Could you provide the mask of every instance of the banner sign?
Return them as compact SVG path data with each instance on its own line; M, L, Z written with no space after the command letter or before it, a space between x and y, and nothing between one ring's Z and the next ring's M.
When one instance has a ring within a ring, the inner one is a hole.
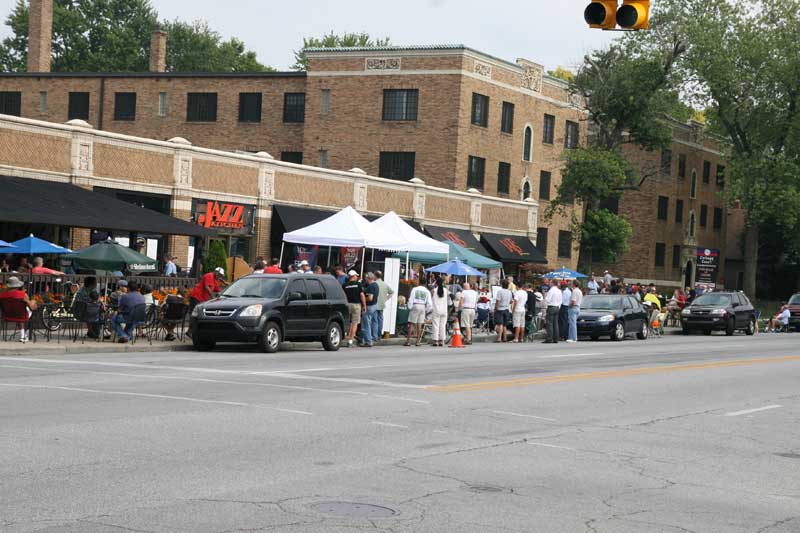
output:
M360 258L361 248L356 247L350 248L344 247L340 249L340 263L344 268L346 270L353 267L358 264Z
M195 199L193 203L192 214L196 223L206 228L218 229L227 234L250 234L253 226L255 207L246 205L227 202L199 200Z
M319 246L315 245L313 246L295 245L295 263L299 263L305 260L312 267L316 265L319 250Z
M720 251L717 249L697 248L697 261L695 286L704 285L711 289L716 288L719 270L719 265Z

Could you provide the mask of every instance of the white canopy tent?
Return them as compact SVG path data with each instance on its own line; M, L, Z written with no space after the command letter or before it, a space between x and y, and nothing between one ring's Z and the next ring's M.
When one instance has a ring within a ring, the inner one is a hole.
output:
M395 251L406 252L406 279L409 279L409 253L416 252L443 254L449 256L449 245L433 239L419 232L413 228L401 218L393 211L391 211L370 224L377 230L394 241L392 248Z
M395 250L391 236L378 231L366 219L349 205L341 211L315 224L284 234L281 249L281 262L283 258L284 243L345 247L351 247L370 248L382 250ZM362 257L362 272L364 262Z

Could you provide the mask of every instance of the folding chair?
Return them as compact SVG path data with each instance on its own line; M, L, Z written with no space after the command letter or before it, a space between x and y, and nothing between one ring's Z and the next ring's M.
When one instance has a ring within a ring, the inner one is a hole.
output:
M15 328L11 338L17 335L20 330L27 329L29 338L36 343L36 333L34 329L29 326L30 322L31 312L26 303L22 300L4 299L0 301L0 310L2 311L3 339L5 341L9 340L7 333L8 324L14 324Z
M151 345L152 343L152 338L148 333L147 327L148 323L148 306L145 304L140 304L133 308L129 316L130 325L126 323L126 327L130 332L130 343L135 344L138 337L142 336L148 339Z
M173 332L179 341L183 342L185 338L185 323L188 312L188 305L184 303L166 303L163 308L161 317L158 323L158 331L156 335L157 339L159 333L163 332L165 338L169 334L171 326Z

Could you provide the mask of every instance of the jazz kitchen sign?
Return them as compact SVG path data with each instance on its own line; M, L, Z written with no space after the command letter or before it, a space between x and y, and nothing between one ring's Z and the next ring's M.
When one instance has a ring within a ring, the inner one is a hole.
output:
M224 233L249 234L253 227L254 207L241 204L227 202L198 200L193 201L192 215L197 224L206 228L223 230Z

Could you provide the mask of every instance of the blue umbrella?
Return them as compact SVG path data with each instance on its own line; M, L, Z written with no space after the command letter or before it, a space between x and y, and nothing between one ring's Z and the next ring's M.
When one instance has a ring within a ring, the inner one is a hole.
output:
M48 254L67 254L73 252L68 249L30 235L30 236L11 243L14 248L5 251L8 253L25 255Z
M550 272L542 276L545 279L576 279L584 278L589 277L578 272L572 270L565 267L562 267L561 269Z
M456 259L450 261L427 269L428 272L447 274L461 276L472 276L485 277L485 274L474 268Z
M0 240L0 248L14 248L16 247L12 244L2 240Z

